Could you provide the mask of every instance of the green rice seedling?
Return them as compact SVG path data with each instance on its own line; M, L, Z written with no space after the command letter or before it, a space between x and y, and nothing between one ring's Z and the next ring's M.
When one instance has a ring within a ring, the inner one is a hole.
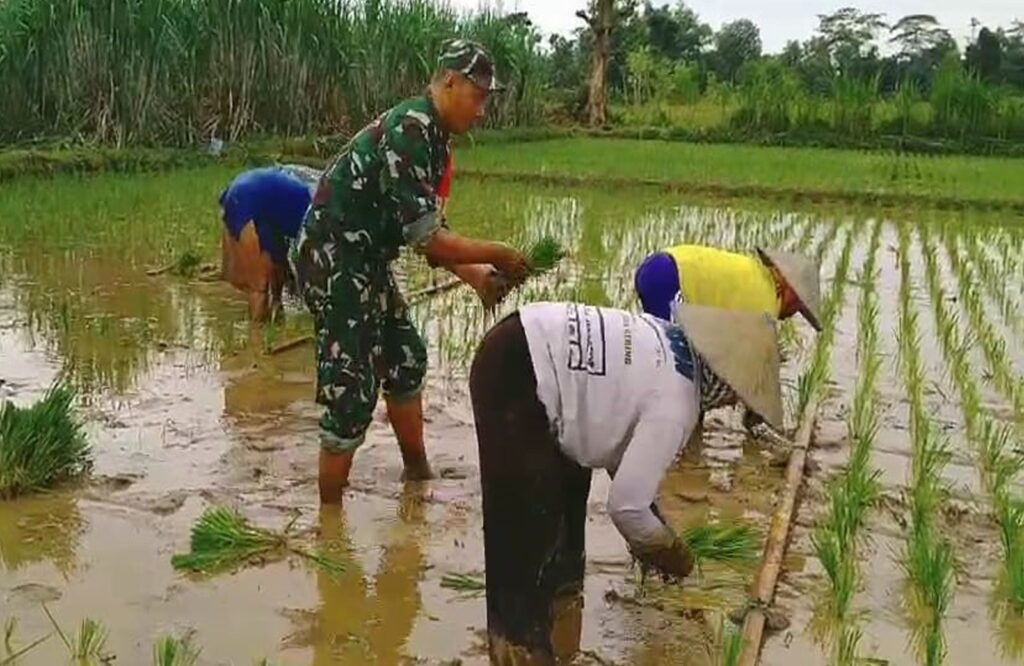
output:
M210 575L239 568L255 560L283 555L289 552L308 560L333 576L344 572L344 564L332 555L324 551L311 551L291 539L287 529L282 533L255 527L236 510L225 507L211 507L204 512L192 529L190 541L190 553L173 555L171 562L174 568L199 574Z
M1007 271L1005 265L1002 273L984 256L976 235L968 233L966 237L966 251L971 264L980 276L990 299L996 304L1007 327L1020 335L1024 334L1024 316L1021 316L1018 305L1014 303L1005 284L1005 276L1013 271Z
M847 234L834 274L830 291L823 304L821 317L822 331L818 336L810 365L797 379L798 399L798 412L800 420L804 418L808 407L824 388L830 377L829 368L833 341L835 334L835 320L845 301L845 292L855 236L852 231ZM836 222L819 245L818 251L821 255L834 238L838 227Z
M1013 371L1013 365L1006 348L1006 341L995 330L987 316L977 290L975 276L959 255L952 235L946 234L946 250L954 273L958 280L960 302L970 321L974 332L982 348L993 384L1010 402L1018 418L1024 419L1024 391Z
M206 510L192 529L190 543L190 553L173 556L171 561L174 568L200 573L213 574L235 568L254 558L269 555L277 551L283 551L286 540L283 536L264 529L254 527L238 511L225 507L213 507Z
M102 624L90 618L84 618L78 631L72 639L72 659L85 666L113 661L112 657L105 653L105 649L108 633Z
M1011 497L1009 490L1022 471L1019 456L1012 450L1010 429L981 412L977 387L957 333L959 325L945 306L945 295L937 276L938 271L927 233L922 228L922 241L925 247L925 263L935 316L939 328L944 354L959 387L968 438L976 449L983 488L991 499L1000 529L1003 554L1001 584L998 592L1012 612L1021 615L1024 611L1024 541L1022 537L1024 513L1018 500Z
M99 666L113 661L114 657L104 652L108 633L101 623L90 618L84 618L81 623L78 632L69 638L44 603L43 609L55 631L62 641L67 649L72 662L81 666Z
M43 398L30 407L20 408L9 402L0 406L0 499L42 490L79 476L91 468L91 449L73 406L75 394L71 389L59 384L50 389Z
M534 274L543 274L553 269L561 260L567 256L567 252L563 246L552 236L545 236L536 242L530 249L527 254L527 258L531 269Z
M153 653L153 666L195 666L199 658L200 650L192 645L191 637L182 638L171 636L163 636L154 644Z
M901 566L907 577L914 642L922 663L933 666L943 663L946 655L943 621L950 605L956 564L950 542L942 536L935 522L948 496L948 489L940 476L951 455L947 442L935 434L923 401L924 375L920 360L920 338L917 328L917 315L911 309L909 263L909 233L905 226L899 228L900 297L900 325L899 334L900 358L910 404L912 453L909 505L910 517Z
M748 525L705 524L686 529L682 535L682 540L690 551L697 567L708 562L715 562L737 568L746 568L756 563L759 552L760 538L756 531Z
M875 661L860 658L860 644L863 639L863 631L859 625L848 624L841 627L836 643L834 658L832 662L835 666L858 666L862 664L869 664Z
M457 573L448 573L443 576L440 584L442 588L453 590L465 595L471 596L480 595L486 591L486 587L485 582L481 576Z
M715 637L715 643L717 649L713 663L717 666L738 666L743 644L743 634L723 615L720 621Z

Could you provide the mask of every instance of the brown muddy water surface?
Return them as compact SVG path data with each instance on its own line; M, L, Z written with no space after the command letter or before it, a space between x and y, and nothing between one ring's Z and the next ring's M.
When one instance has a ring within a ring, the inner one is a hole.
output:
M0 503L0 618L17 617L19 645L52 631L42 604L70 631L86 616L102 621L110 633L107 649L122 664L150 664L153 643L160 634L193 635L204 664L248 664L261 657L280 664L486 664L484 600L441 587L445 573L482 574L483 554L476 445L464 374L478 338L492 321L463 290L418 303L413 310L432 347L426 424L429 452L438 479L424 484L400 484L400 456L381 412L356 460L344 508L320 511L316 491L317 409L312 400L312 349L305 347L271 357L264 350L276 341L305 332L307 322L294 301L284 330L250 330L241 300L226 285L144 274L182 246L195 247L212 260L217 229L216 192L232 174L221 168L171 174L58 181L27 181L4 187L20 203L0 205L0 396L24 405L37 397L62 373L82 391L82 411L96 455L91 478L48 494ZM456 189L451 218L457 228L523 241L551 232L572 250L572 261L515 296L517 301L574 298L633 309L631 272L643 255L673 242L697 241L745 249L764 242L820 253L825 294L846 234L856 234L850 282L838 321L829 398L823 408L809 479L779 590L779 605L790 625L768 637L763 664L826 664L827 653L814 637L812 617L821 575L808 535L821 514L824 482L848 459L845 420L856 380L857 274L866 254L872 213L840 215L834 210L766 211L754 203L721 208L648 193L573 192L468 182ZM603 509L608 479L596 474L589 523L581 664L717 664L724 616L743 605L752 575L709 566L678 589L649 581L641 588L625 546ZM882 473L885 503L871 515L865 587L855 601L869 616L862 647L882 664L914 664L896 555L901 547L910 451L905 392L895 363L898 274L894 218L887 216L878 260L881 325L881 427L872 462ZM912 262L935 418L953 442L954 459L947 469L958 496L945 515L963 565L946 628L951 665L1016 663L1011 647L1022 642L1021 628L992 620L989 609L999 551L997 533L982 500L957 401L931 321L920 257ZM725 410L709 417L702 448L686 451L661 487L662 510L679 529L714 517L766 526L783 475L784 451L747 438L735 413ZM201 581L173 571L171 554L187 550L190 526L207 505L232 504L258 524L279 528L291 520L346 556L347 571L338 579L288 559ZM784 374L789 388L810 355L815 337L797 321ZM1020 255L1019 232L994 226L986 256ZM53 637L17 663L64 663L65 648ZM419 259L404 256L399 272L411 290L433 279ZM1023 342L987 301L1020 374ZM70 217L72 241L49 232L27 233L21 219L53 224ZM1007 400L986 383L985 400L1012 420Z

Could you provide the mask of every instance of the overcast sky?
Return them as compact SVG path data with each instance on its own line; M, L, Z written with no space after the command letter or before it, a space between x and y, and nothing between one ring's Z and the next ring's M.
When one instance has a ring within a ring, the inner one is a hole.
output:
M691 0L686 3L716 30L722 23L748 17L760 27L765 52L777 52L791 39L805 40L812 34L818 23L817 14L828 13L844 6L855 6L865 11L883 12L892 21L909 14L924 13L934 14L961 44L971 35L971 18L975 17L985 26L1007 26L1015 19L1024 20L1024 0L933 0L926 2L919 0L850 0L835 2L820 0ZM504 0L504 9L526 11L543 31L569 33L581 23L573 14L586 5L585 0ZM455 7L476 8L480 6L480 0L449 0ZM652 4L675 4L675 0L655 0Z

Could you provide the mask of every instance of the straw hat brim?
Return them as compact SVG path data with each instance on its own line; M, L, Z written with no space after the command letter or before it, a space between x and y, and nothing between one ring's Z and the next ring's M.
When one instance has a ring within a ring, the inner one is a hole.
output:
M682 328L697 355L729 386L746 405L776 429L783 428L784 420L780 383L780 361L775 319L766 313L720 309L687 304L677 301L673 305L673 321Z
M820 315L820 293L819 272L817 264L804 256L793 253L758 247L757 251L763 262L767 265L775 268L796 295L800 303L800 312L816 331L821 332Z

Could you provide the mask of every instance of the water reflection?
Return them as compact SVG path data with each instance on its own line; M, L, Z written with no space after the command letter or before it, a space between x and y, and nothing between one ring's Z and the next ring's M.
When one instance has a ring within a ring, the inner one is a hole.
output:
M12 572L37 562L48 561L66 578L75 568L78 543L84 529L84 522L75 499L70 493L56 492L0 502L0 563L5 571Z
M316 573L320 604L315 611L292 618L298 627L286 640L286 647L313 649L312 666L335 664L376 664L384 666L406 663L404 649L421 608L419 581L425 558L421 545L425 520L424 488L409 483L400 498L397 510L397 521L384 539L383 554L373 578L368 578L356 558L348 558L346 572L338 579L320 570ZM353 547L352 538L348 531L345 512L352 509L324 507L320 515L320 538L325 547L351 554Z

